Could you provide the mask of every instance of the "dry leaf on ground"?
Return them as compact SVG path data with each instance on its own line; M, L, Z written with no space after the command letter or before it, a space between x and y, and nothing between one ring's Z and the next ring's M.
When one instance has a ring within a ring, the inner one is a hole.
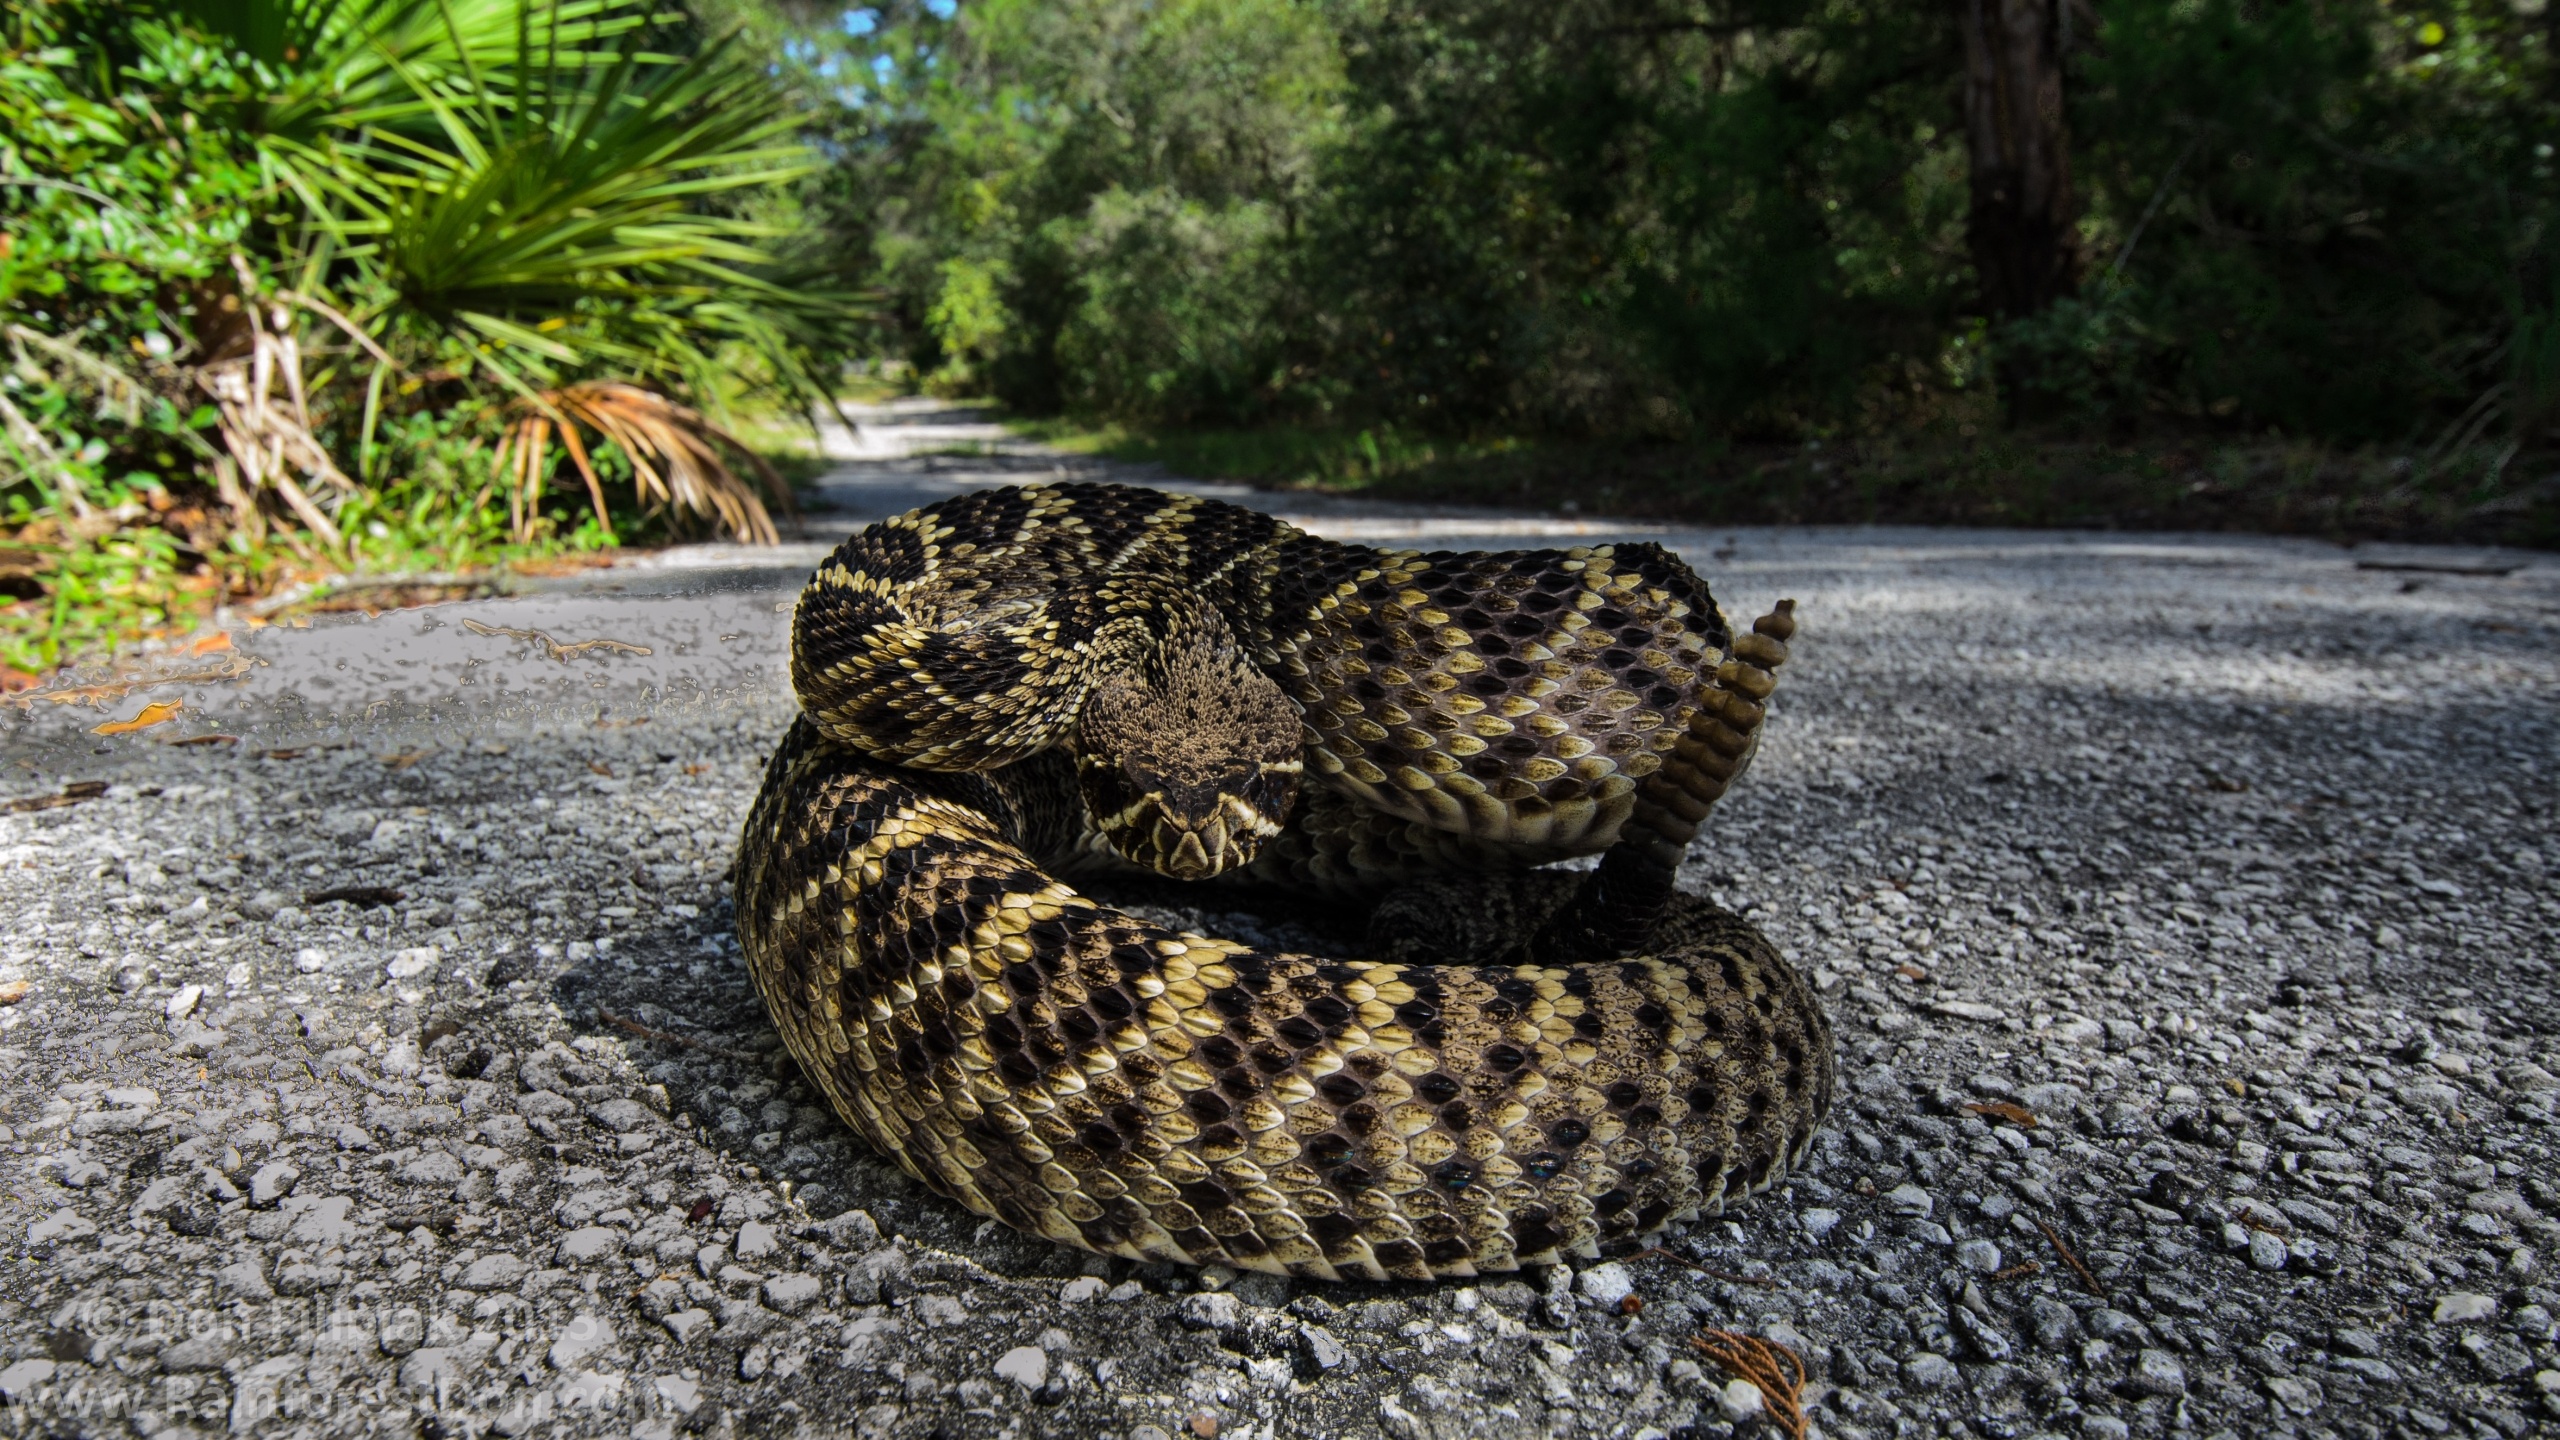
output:
M152 702L144 706L133 719L108 722L92 728L92 733L103 736L132 733L171 721L184 709L184 700Z
M2036 1116L2024 1107L2008 1102L1967 1103L1964 1108L1971 1112L1995 1119L2007 1121L2025 1129L2036 1129L2038 1122Z
M103 797L110 785L105 781L81 781L68 784L55 794L31 797L0 803L0 813L23 813L53 809L77 804Z

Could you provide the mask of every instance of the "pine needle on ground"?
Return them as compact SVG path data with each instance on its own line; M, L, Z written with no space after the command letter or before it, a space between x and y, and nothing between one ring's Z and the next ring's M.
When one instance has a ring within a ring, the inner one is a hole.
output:
M1791 1348L1759 1337L1703 1326L1700 1335L1689 1337L1688 1343L1728 1372L1759 1389L1770 1420L1795 1440L1803 1440L1808 1425L1801 1406L1807 1375L1802 1359Z

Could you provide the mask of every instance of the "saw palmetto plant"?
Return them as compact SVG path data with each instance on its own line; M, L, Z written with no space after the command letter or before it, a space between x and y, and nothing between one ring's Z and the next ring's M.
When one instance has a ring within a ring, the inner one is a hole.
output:
M57 551L66 577L86 545L117 525L155 525L217 585L252 583L271 550L306 570L419 560L570 541L614 543L618 512L769 541L781 484L725 423L743 384L795 411L823 403L858 304L814 256L794 187L817 163L798 137L800 102L754 57L649 0L34 0L0 23L0 313L13 338L0 406L0 528ZM548 473L566 455L588 502L572 508ZM60 646L13 643L12 662L49 659Z

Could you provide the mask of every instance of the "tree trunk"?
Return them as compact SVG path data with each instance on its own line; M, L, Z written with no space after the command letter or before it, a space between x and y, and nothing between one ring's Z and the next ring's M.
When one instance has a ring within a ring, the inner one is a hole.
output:
M2066 0L1958 0L1966 63L1963 106L1970 165L1969 247L1979 275L1983 300L1995 316L2011 318L2032 314L2077 289L2079 257L2063 108L2062 67Z

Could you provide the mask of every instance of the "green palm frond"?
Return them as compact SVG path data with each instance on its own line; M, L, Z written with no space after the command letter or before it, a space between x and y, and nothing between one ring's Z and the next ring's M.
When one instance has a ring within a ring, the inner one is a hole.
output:
M541 23L529 33L526 22L533 9L521 0L170 0L163 12L251 61L256 81L245 120L254 132L307 144L359 127L403 124L424 114L420 91L452 95L504 84L525 59L529 39L537 40L556 64L613 64L619 57L618 43L653 23L653 7L641 0L561 0L542 8Z
M813 171L819 161L793 134L799 116L768 75L721 42L678 64L652 64L631 45L614 66L528 64L503 103L467 103L425 93L434 135L374 132L350 148L369 187L337 208L337 236L397 300L397 318L468 340L476 368L498 375L520 396L584 377L614 376L697 397L716 411L731 369L718 358L731 345L759 354L771 379L807 403L823 403L831 388L803 357L839 344L858 306L853 295L779 253L795 230L740 209Z

